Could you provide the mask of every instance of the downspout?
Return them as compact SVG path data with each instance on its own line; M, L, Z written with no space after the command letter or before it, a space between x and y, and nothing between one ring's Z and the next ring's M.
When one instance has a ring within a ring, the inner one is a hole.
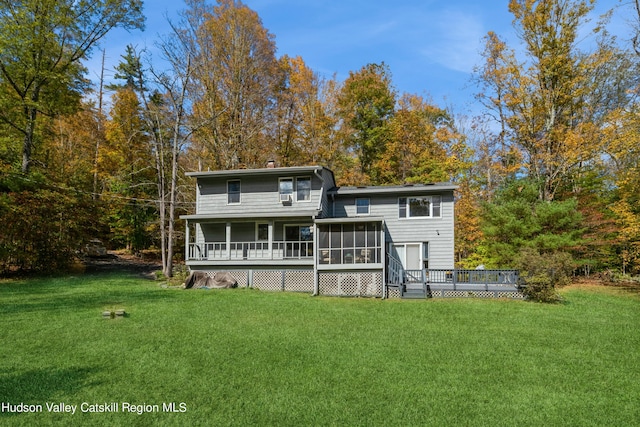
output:
M320 196L317 210L322 213L322 207L323 195L325 191L325 185L324 178L319 173L320 169L315 169L314 171L314 175L320 180L322 184L321 187Z

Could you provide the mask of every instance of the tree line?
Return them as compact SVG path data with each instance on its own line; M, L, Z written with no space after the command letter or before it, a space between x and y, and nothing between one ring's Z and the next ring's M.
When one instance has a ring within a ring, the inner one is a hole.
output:
M0 1L0 219L0 272L19 270L51 271L64 268L87 239L98 236L114 248L128 248L135 253L153 247L162 255L165 276L171 276L173 261L182 255L184 234L177 215L193 209L192 183L184 179L184 171L263 167L270 159L282 166L321 164L333 169L341 185L419 183L450 181L459 185L456 206L456 264L462 267L518 267L533 276L608 270L637 274L640 270L640 227L637 78L638 52L607 32L607 15L594 25L588 50L579 41L595 2L583 0L511 0L508 4L521 43L511 47L497 34L489 32L473 80L485 112L479 117L461 117L426 98L394 89L392 72L385 63L363 65L344 80L323 77L309 68L301 57L277 56L275 38L262 24L259 15L238 0L187 0L178 22L169 22L170 31L158 41L166 69L155 69L148 53L129 45L116 68L115 84L90 86L83 63L112 27L142 28L141 1L94 0L90 1L27 0L18 5ZM637 3L610 12L639 15Z

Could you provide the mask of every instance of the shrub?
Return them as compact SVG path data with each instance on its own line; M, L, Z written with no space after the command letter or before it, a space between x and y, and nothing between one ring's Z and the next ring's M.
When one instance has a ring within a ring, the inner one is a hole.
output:
M565 252L540 253L530 248L521 251L518 258L518 262L520 271L525 284L523 292L528 299L539 302L554 303L559 302L562 300L555 287L565 286L570 283L572 273L574 269L574 264L571 255Z

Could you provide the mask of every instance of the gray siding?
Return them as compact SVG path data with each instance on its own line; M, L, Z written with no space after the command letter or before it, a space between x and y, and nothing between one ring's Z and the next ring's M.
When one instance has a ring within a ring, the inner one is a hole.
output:
M430 250L429 259L429 267L436 269L448 269L454 267L454 201L452 192L445 193L425 193L425 195L438 195L442 196L441 217L437 218L415 218L399 219L398 198L405 195L369 195L370 203L370 216L385 218L386 232L385 240L392 244L428 242ZM356 216L355 205L355 196L341 196L335 202L335 217L341 217L345 216L352 217Z
M279 176L243 176L239 178L241 185L240 204L228 204L227 185L228 178L212 178L204 177L198 178L197 189L196 213L206 215L218 215L222 216L247 213L251 211L258 212L268 212L276 217L281 213L290 213L296 211L307 211L317 209L321 206L321 192L322 182L314 173L307 174L282 176L282 178L294 178L294 184L297 177L311 177L311 201L296 201L294 189L294 199L291 205L285 205L279 201Z
M320 202L321 213L320 218L327 218L332 216L332 204L330 200L328 195L328 191L335 187L335 183L333 178L333 174L327 169L323 169L322 175L324 182L324 186L323 190L321 194L321 204Z

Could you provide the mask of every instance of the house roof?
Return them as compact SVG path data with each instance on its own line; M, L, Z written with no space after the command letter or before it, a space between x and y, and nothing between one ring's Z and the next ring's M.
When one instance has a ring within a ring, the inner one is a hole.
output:
M250 169L222 170L210 171L200 171L188 172L184 175L191 177L201 178L212 177L234 177L246 175L283 175L301 173L312 173L316 171L327 170L333 174L333 172L322 166L295 166L293 167L258 168Z
M372 194L423 194L426 192L432 192L451 191L456 189L459 187L451 183L434 183L432 184L408 184L400 185L378 186L339 187L330 190L329 192L338 196L343 195L349 195L354 196Z
M375 222L384 222L386 218L382 217L373 216L361 215L363 216L349 217L337 217L316 219L315 222L319 224L337 224L352 223Z
M303 210L281 211L277 212L271 211L265 211L263 212L250 210L245 212L237 213L199 214L181 215L179 219L188 220L210 220L214 221L218 220L243 219L292 218L306 218L310 217L314 218L319 215L320 211L316 210Z

